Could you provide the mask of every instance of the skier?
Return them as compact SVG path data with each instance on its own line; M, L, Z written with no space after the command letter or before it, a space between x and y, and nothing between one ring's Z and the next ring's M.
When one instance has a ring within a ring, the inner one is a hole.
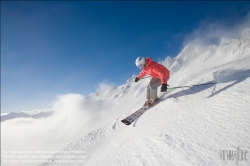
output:
M147 87L146 99L147 99L144 105L144 107L150 107L157 99L157 89L160 85L161 87L160 91L162 92L166 92L167 90L167 82L170 76L170 72L167 68L160 64L156 62L152 61L152 60L150 57L146 58L142 57L138 57L135 62L136 66L142 70L138 76L136 77L135 78L135 82L137 82L147 74L151 76L152 76L152 78Z

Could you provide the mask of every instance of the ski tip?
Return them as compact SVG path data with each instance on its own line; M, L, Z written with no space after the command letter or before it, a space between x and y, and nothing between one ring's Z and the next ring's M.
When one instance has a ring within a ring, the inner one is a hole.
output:
M128 121L124 119L125 120L122 120L120 121L126 125L130 125L132 123Z

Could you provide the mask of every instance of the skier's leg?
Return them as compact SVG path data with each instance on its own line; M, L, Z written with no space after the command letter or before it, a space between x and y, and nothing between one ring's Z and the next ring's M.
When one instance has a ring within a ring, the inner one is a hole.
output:
M146 95L147 101L152 100L152 102L155 102L157 99L157 89L160 85L161 87L161 80L157 78L152 78L150 82L147 87L147 93ZM167 80L167 82L169 78L168 76Z
M148 100L150 100L150 82L147 87L146 98Z
M157 89L161 84L161 80L157 78L152 78L149 84L149 90L150 98L154 103L156 101L157 97Z
M144 107L149 107L151 104L150 99L151 101L150 92L150 88L151 90L150 86L150 82L147 87L146 98L147 99L144 104Z

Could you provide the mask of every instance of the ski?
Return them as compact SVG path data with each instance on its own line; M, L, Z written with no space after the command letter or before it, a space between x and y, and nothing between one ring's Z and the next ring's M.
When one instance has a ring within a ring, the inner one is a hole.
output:
M126 125L130 125L131 124L136 120L149 109L156 105L158 102L159 104L159 99L149 107L143 107L138 110L124 119L120 121Z
M126 118L120 121L126 125L130 125L132 123L137 119L144 113L146 112L148 108L141 108Z

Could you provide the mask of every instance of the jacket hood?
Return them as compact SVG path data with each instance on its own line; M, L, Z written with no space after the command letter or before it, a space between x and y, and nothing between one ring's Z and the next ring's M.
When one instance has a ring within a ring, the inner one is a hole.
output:
M149 57L147 58L146 59L146 64L149 65L152 61L153 60Z

